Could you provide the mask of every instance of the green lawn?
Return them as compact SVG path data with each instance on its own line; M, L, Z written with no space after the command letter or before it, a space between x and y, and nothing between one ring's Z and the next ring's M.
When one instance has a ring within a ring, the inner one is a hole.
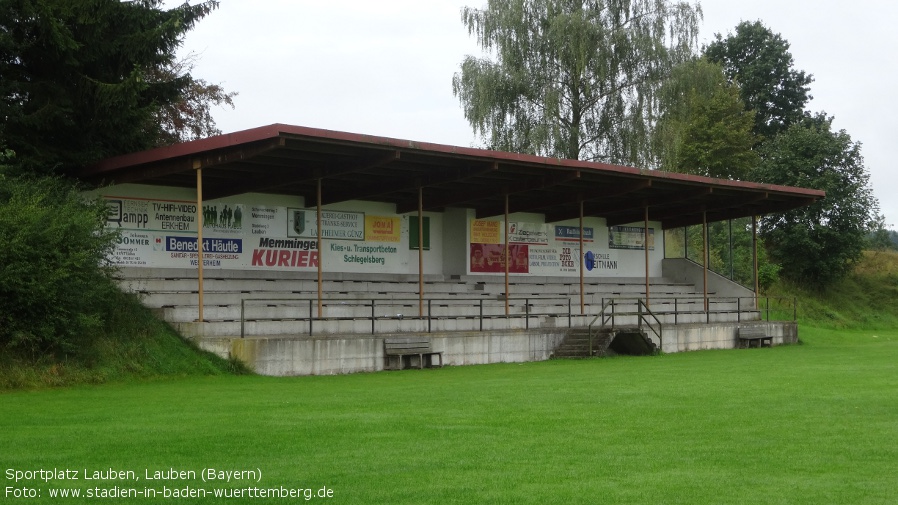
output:
M51 489L133 488L137 489L292 488L331 489L333 498L309 500L336 503L681 504L894 504L898 496L898 331L833 331L801 327L802 345L762 349L693 352L659 356L460 367L326 377L272 378L248 376L221 376L0 394L0 468L4 489L0 503L90 503L98 500L50 498ZM81 480L13 481L10 471L74 469ZM261 471L261 481L202 482L206 469ZM171 503L305 503L302 497L290 499L185 499ZM195 471L196 479L147 482L145 473L171 469ZM84 472L111 470L133 470L138 480L83 480ZM34 488L41 498L15 500L9 488ZM100 499L109 503L158 503L166 500L159 498Z

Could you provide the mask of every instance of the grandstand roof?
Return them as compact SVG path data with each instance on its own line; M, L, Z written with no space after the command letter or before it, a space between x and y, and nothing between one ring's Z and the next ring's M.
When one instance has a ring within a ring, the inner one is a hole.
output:
M322 204L327 205L355 199L394 203L398 214L417 211L419 188L423 188L423 209L436 212L449 207L474 208L478 218L504 214L507 194L510 212L542 213L550 223L579 217L581 201L586 215L606 218L608 226L643 221L646 205L650 220L661 222L664 229L702 223L704 211L709 222L781 212L807 205L826 196L818 190L717 179L584 161L561 159L436 144L280 124L266 126L107 159L82 171L81 178L97 184L132 183L191 188L196 187L195 169L203 168L203 199L212 200L247 193L265 193L303 196L308 206L317 202L317 180L322 180Z

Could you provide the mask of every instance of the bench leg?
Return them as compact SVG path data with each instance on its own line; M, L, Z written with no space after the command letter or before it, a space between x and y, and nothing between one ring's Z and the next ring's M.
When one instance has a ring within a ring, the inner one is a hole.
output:
M429 368L434 368L434 359L433 361L434 356L439 357L439 367L441 368L443 367L442 352L433 352L425 354L426 358L425 366Z

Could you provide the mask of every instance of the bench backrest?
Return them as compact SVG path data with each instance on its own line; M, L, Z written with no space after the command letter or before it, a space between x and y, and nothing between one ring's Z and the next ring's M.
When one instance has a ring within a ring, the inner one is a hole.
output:
M401 339L384 339L384 350L387 355L408 354L428 353L432 352L431 343L429 339L415 338L405 338Z
M738 331L740 338L757 338L766 337L768 332L766 326L749 326L745 327L740 327Z

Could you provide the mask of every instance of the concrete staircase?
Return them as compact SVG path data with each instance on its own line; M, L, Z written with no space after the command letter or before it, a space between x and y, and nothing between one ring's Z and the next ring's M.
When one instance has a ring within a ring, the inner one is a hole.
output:
M592 354L590 354L589 328L573 328L567 335L552 355L553 358L584 358L594 356L605 356L612 337L613 332L609 329L600 331L593 337L592 348Z
M598 334L593 338L592 347L592 354L590 354L589 337L589 328L573 328L561 342L552 354L552 358L587 358L593 356L604 356L611 339L609 332L605 331Z
M590 345L589 328L575 328L571 330L552 354L555 359L570 358L602 357L616 354L633 355L650 355L658 352L658 346L650 339L645 331L635 327L622 327L618 328L607 328L597 330Z

